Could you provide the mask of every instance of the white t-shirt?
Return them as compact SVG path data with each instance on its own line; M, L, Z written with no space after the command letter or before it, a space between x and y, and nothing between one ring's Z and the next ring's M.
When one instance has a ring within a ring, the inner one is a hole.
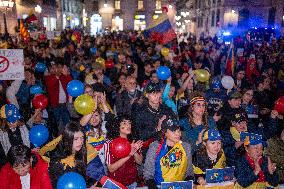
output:
M59 103L66 103L66 95L62 85L59 79Z
M27 175L23 176L20 176L21 183L22 187L22 189L30 189L30 175L28 172Z

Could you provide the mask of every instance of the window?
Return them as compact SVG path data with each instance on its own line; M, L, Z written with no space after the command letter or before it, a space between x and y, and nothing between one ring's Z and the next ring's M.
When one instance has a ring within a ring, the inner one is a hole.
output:
M212 0L213 7L216 3L216 0Z
M120 0L115 0L115 9L117 10L121 9L120 6Z
M156 0L156 10L161 10L162 5L161 0Z
M249 15L250 13L248 9L243 9L239 11L239 15L238 26L241 27L248 27L249 25Z
M219 27L219 26L220 22L219 24L220 20L220 9L217 9L216 18L216 26Z
M211 27L214 27L215 25L215 11L213 10L211 14Z
M140 10L144 9L144 4L143 0L138 0L138 10Z
M268 24L268 26L274 27L275 21L276 9L277 8L273 7L269 9Z

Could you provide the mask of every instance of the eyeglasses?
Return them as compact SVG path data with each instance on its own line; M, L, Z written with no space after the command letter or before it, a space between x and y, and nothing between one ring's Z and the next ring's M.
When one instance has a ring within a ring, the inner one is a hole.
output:
M251 93L244 93L249 96L253 96L253 94Z

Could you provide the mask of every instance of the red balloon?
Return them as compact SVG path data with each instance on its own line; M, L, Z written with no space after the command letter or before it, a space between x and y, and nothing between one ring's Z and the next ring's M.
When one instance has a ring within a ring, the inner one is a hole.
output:
M105 62L105 68L110 69L114 67L114 62L112 60L108 60L106 61Z
M284 96L280 97L275 103L275 107L274 108L278 113L283 114L284 114Z
M110 146L110 151L114 156L118 158L122 158L126 157L130 154L131 150L131 145L129 141L127 139L119 137L119 138L114 139L111 143Z
M32 103L35 109L45 109L47 107L48 103L48 99L45 95L41 94L39 95L37 95L33 98Z

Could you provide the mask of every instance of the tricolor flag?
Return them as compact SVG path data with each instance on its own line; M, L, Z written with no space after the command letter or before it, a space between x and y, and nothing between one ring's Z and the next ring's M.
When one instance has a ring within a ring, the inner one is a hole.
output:
M24 25L23 21L21 19L20 22L20 34L23 40L25 41L29 40L30 36L30 35L27 29Z
M176 38L176 34L166 14L162 15L150 25L147 29L143 31L143 33L146 38L150 38L157 41L161 44L166 44Z
M229 50L229 52L226 62L226 75L234 76L232 75L234 75L235 67L234 50L234 46L232 42Z

